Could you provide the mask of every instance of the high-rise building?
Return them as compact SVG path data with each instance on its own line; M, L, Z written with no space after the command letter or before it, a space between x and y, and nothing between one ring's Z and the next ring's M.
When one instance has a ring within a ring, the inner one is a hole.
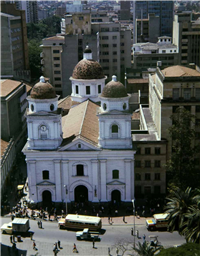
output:
M177 45L179 49L179 58L178 63L181 65L187 65L190 63L194 63L199 66L200 64L200 24L199 20L193 21L192 20L192 13L188 12L182 12L184 13L179 13L175 15L175 18L173 24L173 43Z
M1 77L16 77L16 72L20 71L21 72L25 70L29 70L29 62L28 51L27 36L26 23L25 12L20 10L16 9L14 4L2 2L1 5L1 30L2 34L1 45Z
M29 23L38 23L38 9L37 0L35 1L15 1L17 9L21 10L25 10L26 16L26 22Z
M174 5L173 1L136 1L135 4L135 19L141 19L141 15L143 19L147 19L148 18L148 14L155 14L155 16L159 16L160 18L160 32L159 36L172 36L173 19L174 11Z

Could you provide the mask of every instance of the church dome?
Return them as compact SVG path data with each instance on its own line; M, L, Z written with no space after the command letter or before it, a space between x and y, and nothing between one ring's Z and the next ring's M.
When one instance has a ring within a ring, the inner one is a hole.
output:
M55 90L53 86L47 82L46 83L43 76L40 77L40 82L36 83L32 89L30 94L31 98L38 99L47 99L56 98L56 94Z
M106 85L103 89L101 96L101 97L110 98L119 98L126 97L128 96L126 90L125 86L121 83L122 82L117 81L116 76L112 76L112 81L111 81L108 83Z
M78 63L75 67L73 71L72 77L75 79L100 79L105 78L105 76L103 72L103 70L100 64L96 61L92 59L82 59L82 60L78 62ZM87 51L91 49L86 49Z

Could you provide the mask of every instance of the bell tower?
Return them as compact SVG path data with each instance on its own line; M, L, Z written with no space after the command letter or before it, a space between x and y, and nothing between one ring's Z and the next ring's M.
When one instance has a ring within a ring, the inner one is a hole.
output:
M40 150L44 149L56 149L61 144L62 140L61 114L58 109L58 100L59 96L56 94L54 89L52 85L45 81L44 77L42 76L39 83L35 84L31 92L30 96L27 97L28 102L29 106L26 116L27 120L28 140L28 149L36 149Z

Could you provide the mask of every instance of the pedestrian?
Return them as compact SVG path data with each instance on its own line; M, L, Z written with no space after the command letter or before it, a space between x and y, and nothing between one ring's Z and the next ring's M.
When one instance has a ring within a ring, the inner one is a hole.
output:
M51 219L51 214L49 212L48 217L50 221Z
M119 252L118 248L116 248L116 255L118 256L118 252Z
M58 243L58 248L61 249L62 249L60 240L58 240L57 245Z
M42 221L40 221L40 227L42 230Z
M112 218L111 216L110 220L111 224L113 223Z
M125 216L123 216L123 222L125 222Z
M40 228L40 221L37 222L38 228Z
M110 215L108 218L108 222L110 225Z
M133 228L131 228L131 234L133 237Z
M32 241L33 239L33 233L31 231L30 235Z
M10 236L10 243L13 243L12 238L12 236Z
M93 248L95 248L95 240L93 238Z
M73 248L73 253L76 252L74 253L78 253L78 252L75 242Z
M108 256L110 256L110 247L108 247Z
M35 251L36 247L36 244L33 240L33 248Z
M139 238L139 231L137 229L136 234L137 234L137 238Z
M146 235L144 233L143 237L143 241L144 243L146 239Z
M56 251L58 248L58 244L57 243L54 244L55 246Z

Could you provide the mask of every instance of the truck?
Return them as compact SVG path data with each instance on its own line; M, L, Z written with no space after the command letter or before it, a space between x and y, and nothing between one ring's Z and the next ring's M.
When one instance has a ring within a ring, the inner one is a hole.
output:
M96 241L100 241L100 239L98 233L99 232L95 232L91 233L90 232L88 228L84 228L86 229L83 229L83 231L80 231L76 232L76 236L77 240L83 240Z
M167 213L161 213L159 214L155 214L153 215L153 219L147 219L146 222L146 226L149 231L152 231L162 229L166 229L168 228L169 218L169 214Z
M15 234L13 235L23 234L27 233L30 228L29 220L28 219L16 218L11 222L6 224L4 224L1 228L2 234Z

